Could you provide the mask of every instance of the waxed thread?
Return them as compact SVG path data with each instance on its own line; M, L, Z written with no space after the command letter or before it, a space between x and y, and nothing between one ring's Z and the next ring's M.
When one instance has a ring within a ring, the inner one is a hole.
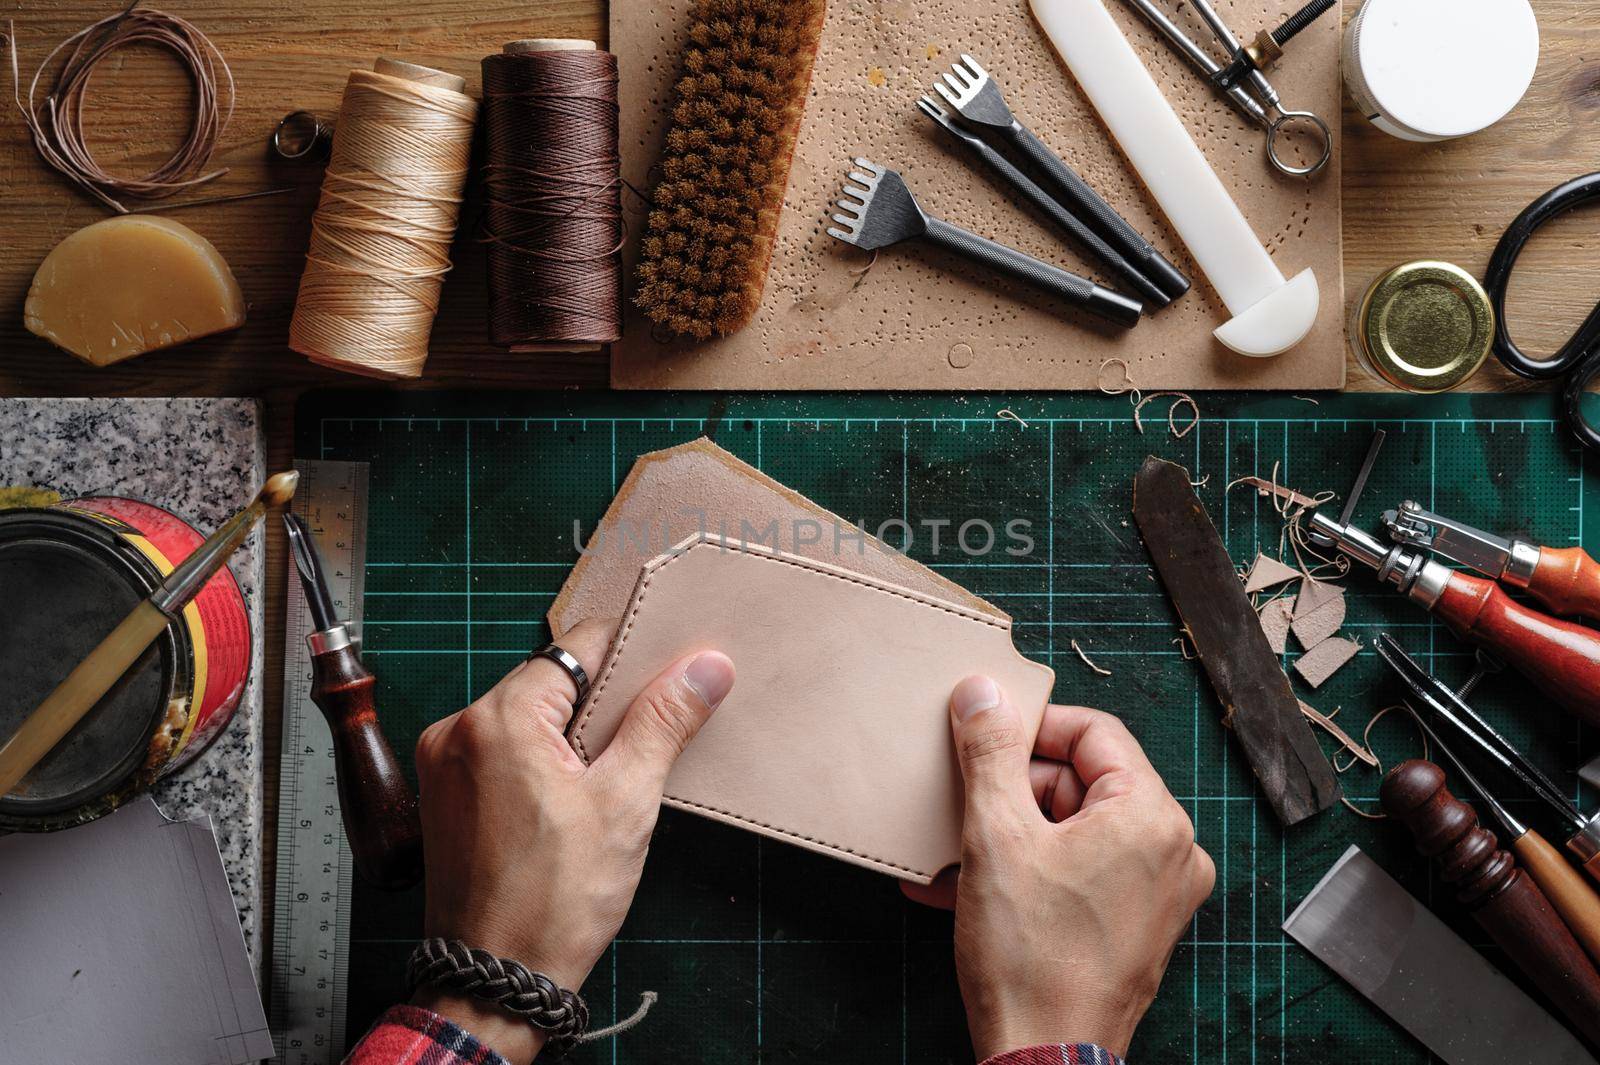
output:
M158 199L221 177L227 168L205 171L233 114L234 82L227 61L208 37L188 20L151 8L139 8L136 0L120 12L89 25L58 44L38 67L30 82L26 103L22 99L14 24L4 36L8 45L15 101L41 159L117 213L130 213L118 197ZM123 177L105 170L90 149L82 127L90 83L97 66L113 53L134 44L152 45L170 51L189 75L194 93L194 108L186 138L166 161L142 177ZM38 98L41 79L59 54L71 48L48 94Z
M621 263L622 226L616 57L605 51L582 49L488 55L482 63L486 138L484 241L487 245L490 337L498 345L513 347L567 343L598 344L614 341L622 335Z
M372 71L352 70L344 95L290 331L290 346L317 362L375 377L415 377L421 374L457 222L468 168L477 103L462 93Z

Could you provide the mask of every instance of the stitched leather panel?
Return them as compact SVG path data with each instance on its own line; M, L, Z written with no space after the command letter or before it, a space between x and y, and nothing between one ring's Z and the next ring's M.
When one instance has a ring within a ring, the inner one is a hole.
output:
M735 689L676 765L666 788L666 803L903 878L925 882L959 858L962 788L946 709L949 693L959 680L976 672L994 676L1021 710L1030 747L1053 683L1053 671L1018 654L1012 645L1009 622L819 562L703 535L650 562L642 572L613 648L568 736L584 761L595 759L615 734L633 696L668 664L698 649L719 649L733 657L739 673Z

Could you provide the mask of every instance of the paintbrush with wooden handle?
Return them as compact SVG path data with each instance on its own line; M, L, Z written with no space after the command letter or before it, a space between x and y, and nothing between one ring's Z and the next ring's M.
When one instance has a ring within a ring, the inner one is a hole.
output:
M7 793L89 712L227 561L268 509L286 504L295 492L300 474L292 471L270 476L250 504L229 519L167 576L47 697L0 748L0 796Z

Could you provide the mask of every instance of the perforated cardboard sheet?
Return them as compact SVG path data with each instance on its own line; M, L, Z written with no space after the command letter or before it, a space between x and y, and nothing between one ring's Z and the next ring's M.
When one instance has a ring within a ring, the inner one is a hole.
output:
M1295 38L1271 77L1288 107L1312 110L1329 121L1336 137L1333 159L1315 179L1282 177L1266 163L1263 133L1233 110L1121 0L1106 2L1286 277L1313 267L1322 293L1319 321L1301 345L1273 359L1251 359L1228 351L1210 334L1229 316L1037 27L1025 0L834 0L828 13L762 308L753 323L732 337L704 343L664 339L631 306L624 339L612 346L611 381L618 388L923 389L1086 388L1121 383L1119 357L1141 388L1308 389L1341 387L1344 379L1340 198L1338 19L1328 15ZM1196 282L1186 297L1123 333L963 259L915 243L884 249L874 257L827 236L825 220L856 155L901 171L926 211L1116 288L1114 278L1069 247L1050 221L1022 202L916 109L916 102L962 53L970 53L998 80L1014 112ZM648 190L670 107L691 0L613 0L609 41L620 62L623 174L635 189ZM1281 20L1287 8L1264 0L1240 0L1219 8L1241 39ZM625 196L629 288L648 205L632 194ZM1195 41L1212 40L1190 9L1170 8Z

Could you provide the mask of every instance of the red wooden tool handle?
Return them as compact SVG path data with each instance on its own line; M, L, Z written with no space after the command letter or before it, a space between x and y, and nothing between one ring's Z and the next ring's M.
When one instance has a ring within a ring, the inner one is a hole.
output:
M1600 632L1535 611L1511 599L1496 583L1457 572L1450 577L1432 611L1464 638L1479 644L1532 680L1545 694L1589 722L1600 725Z
M1528 593L1556 614L1581 616L1600 621L1600 565L1581 547L1556 549L1542 547L1535 567L1527 585Z
M328 721L335 743L335 767L343 822L357 873L370 884L395 891L416 883L422 876L422 842L417 800L379 726L373 699L374 676L363 667L354 649L347 647L317 655L314 660L315 681L310 695Z

